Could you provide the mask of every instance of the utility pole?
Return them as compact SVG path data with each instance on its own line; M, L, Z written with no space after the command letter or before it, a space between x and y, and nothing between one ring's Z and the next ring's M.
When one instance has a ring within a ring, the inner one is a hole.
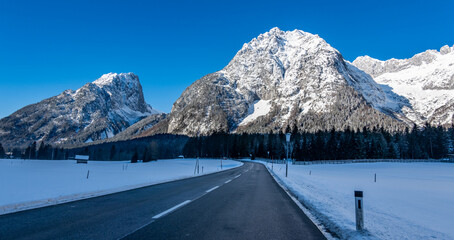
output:
M286 162L286 177L288 177L288 166L289 150L289 145L290 141L291 133L286 133L286 141L287 145L286 150L287 155Z

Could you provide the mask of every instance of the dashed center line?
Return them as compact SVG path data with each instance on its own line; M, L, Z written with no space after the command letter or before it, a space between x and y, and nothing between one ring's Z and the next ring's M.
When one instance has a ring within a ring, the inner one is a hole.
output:
M191 200L187 200L183 202L163 212L159 214L154 216L153 219L157 219L163 216L168 214L173 211L174 211L179 208L191 202Z
M224 183L228 184L227 183L231 182L231 180L228 180Z
M241 176L241 174L236 176L233 178L237 178Z
M220 186L216 186L206 191L206 193L208 193L218 188Z

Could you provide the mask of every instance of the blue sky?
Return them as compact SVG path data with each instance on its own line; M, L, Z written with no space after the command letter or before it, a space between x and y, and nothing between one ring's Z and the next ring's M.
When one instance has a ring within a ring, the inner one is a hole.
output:
M169 112L173 103L187 86L206 74L222 69L242 46L246 42L276 26L283 30L299 29L319 35L341 52L346 59L352 61L358 56L367 55L384 60L391 58L407 58L426 49L438 49L444 45L454 45L454 18L452 14L454 1L266 1L115 1L42 1L0 0L0 117L4 117L24 106L58 94L67 89L76 89L108 72L133 72L139 75L147 102L157 109Z

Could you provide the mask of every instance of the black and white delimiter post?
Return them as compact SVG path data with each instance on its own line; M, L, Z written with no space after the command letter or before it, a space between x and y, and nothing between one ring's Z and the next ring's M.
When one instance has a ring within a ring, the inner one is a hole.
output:
M364 225L363 204L363 191L355 191L355 204L356 222L356 227L357 231L361 231L364 229Z

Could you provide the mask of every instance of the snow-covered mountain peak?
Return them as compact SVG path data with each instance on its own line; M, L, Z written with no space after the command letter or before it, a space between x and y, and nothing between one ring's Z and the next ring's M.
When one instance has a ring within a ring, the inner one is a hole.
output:
M454 51L454 44L453 47L448 47L450 46L446 45L440 48L440 54L444 55L450 53Z
M139 78L133 73L114 73L110 73L104 74L98 79L93 82L93 84L95 84L101 87L109 85L118 84L119 84L123 83L129 86L137 86L139 82Z
M279 34L283 32L279 27L274 27L267 33L279 33Z
M386 61L382 61L366 56L357 58L353 63L358 68L373 76L374 80L380 84L388 86L396 93L409 99L412 107L404 110L407 117L414 122L420 124L427 122L437 125L451 124L454 123L454 48L445 45L438 50L429 50L416 54L412 57L407 59L391 59Z
M33 141L42 141L50 143L78 143L103 139L112 137L123 130L142 119L159 112L153 109L145 102L139 78L132 73L108 73L93 82L86 84L77 90L67 90L57 96L42 101L36 104L27 106L0 121L0 129L8 129L8 135L0 135L0 139L9 144L16 144L21 145L28 144Z
M304 112L311 110L317 112L322 112L329 108L325 107L333 103L336 89L346 83L358 90L368 102L381 109L392 108L397 111L404 104L404 100L398 98L375 83L368 75L352 66L349 62L345 61L340 53L319 36L299 30L285 31L274 28L269 31L253 39L240 50L228 65L220 72L226 77L235 81L232 85L251 102L262 99L266 100L277 97L286 101L285 105L289 106L297 99L312 99L305 103ZM325 95L328 97L320 97Z
M316 52L319 48L323 48L329 51L335 52L337 51L333 48L317 35L316 35L299 30L287 31L283 31L276 27L269 31L260 35L249 42L244 44L242 49L236 54L239 55L246 53L247 54L251 51L269 51L270 54L276 54L282 57L283 53L289 53L299 51L304 51L304 53L312 53Z
M345 61L340 53L319 36L299 30L283 31L278 28L274 28L244 44L227 66L220 71L207 75L187 88L173 106L171 115L169 119L168 132L188 134L192 135L205 134L221 130L226 131L239 131L243 130L261 132L283 128L288 124L303 121L308 115L315 116L328 116L334 111L338 111L338 106L343 99L352 98L357 106L352 107L351 111L358 111L358 117L371 105L383 112L399 112L403 105L407 104L406 100L398 96L376 84L370 76ZM329 129L335 125L315 123L316 127L306 127L310 129ZM377 117L380 113L375 112L369 114ZM337 124L340 130L346 123ZM349 110L342 110L343 114Z

